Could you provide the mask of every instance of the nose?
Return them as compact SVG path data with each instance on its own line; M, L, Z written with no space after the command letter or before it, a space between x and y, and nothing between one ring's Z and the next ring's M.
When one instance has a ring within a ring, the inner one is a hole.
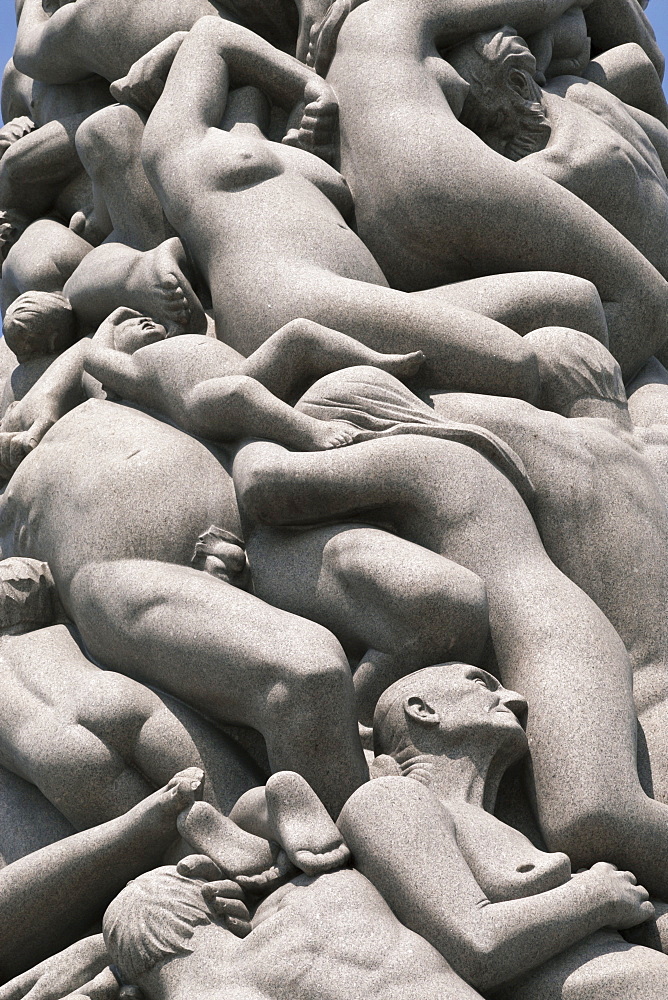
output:
M524 721L528 706L526 700L517 692L507 689L501 689L499 693L500 695L500 703L514 713L520 721Z

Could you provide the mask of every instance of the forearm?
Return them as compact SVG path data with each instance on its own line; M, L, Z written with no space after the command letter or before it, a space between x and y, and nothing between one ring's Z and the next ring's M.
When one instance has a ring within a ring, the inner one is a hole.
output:
M511 25L521 36L525 37L542 30L560 17L573 6L585 7L593 0L540 0L442 0L442 9L439 13L440 28L437 39L439 46L454 45L477 33L497 29L504 25Z
M628 42L635 42L641 46L653 63L661 79L663 78L665 60L658 45L652 28L645 14L637 0L594 0L586 11L587 25L595 48L603 51Z
M83 363L90 341L86 338L76 343L57 358L44 373L17 406L30 412L48 412L54 419L58 419L85 400L86 396L83 387Z
M251 85L259 87L273 102L289 110L302 98L306 84L315 76L314 72L295 58L279 50L247 28L219 18L205 18L194 27L192 34L201 34L228 66L231 78L236 85Z
M431 941L451 962L454 968L479 990L492 989L539 966L606 925L611 919L609 902L597 886L579 876L559 888L522 899L487 905L476 912L470 912L462 923L469 948L462 952L459 968L448 935Z

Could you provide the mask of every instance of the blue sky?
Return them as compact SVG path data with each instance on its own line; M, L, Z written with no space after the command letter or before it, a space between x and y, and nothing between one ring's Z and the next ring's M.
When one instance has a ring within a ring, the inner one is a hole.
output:
M11 55L15 34L14 0L0 0L0 67L3 67ZM668 0L651 0L647 12L656 32L662 50L668 55ZM664 84L664 89L668 95L668 72Z

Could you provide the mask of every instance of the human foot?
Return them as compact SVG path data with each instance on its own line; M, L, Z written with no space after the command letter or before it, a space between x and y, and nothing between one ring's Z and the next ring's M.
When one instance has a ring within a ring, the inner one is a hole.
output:
M314 425L321 425L312 427L304 444L304 450L326 450L343 447L354 443L360 439L363 432L342 421L323 421L316 418L312 418Z
M147 825L154 838L165 836L173 839L176 834L176 821L181 812L191 806L202 792L204 773L201 768L191 767L178 773L162 788L150 795L127 813L126 817L132 822L139 822Z
M288 858L307 875L314 876L338 868L347 862L350 853L338 829L315 792L301 775L290 771L282 771L272 775L267 782L265 790L269 819Z
M425 359L424 353L420 350L405 354L378 354L378 360L373 362L374 366L400 379L408 378L416 374L422 365Z
M175 237L164 242L154 250L148 252L145 259L150 266L151 278L142 288L142 310L165 326L168 337L185 333L206 334L207 325L206 314L185 273L188 267L187 258L181 241Z
M278 851L272 849L268 841L243 831L233 821L219 813L206 802L194 802L178 816L177 826L180 834L195 850L214 861L224 877L239 880L240 885L243 879L254 879L273 869Z
M315 75L305 86L304 97L305 105L298 128L291 128L283 139L283 144L299 147L318 156L329 163L334 157L334 145L338 122L338 103L333 90L324 81Z

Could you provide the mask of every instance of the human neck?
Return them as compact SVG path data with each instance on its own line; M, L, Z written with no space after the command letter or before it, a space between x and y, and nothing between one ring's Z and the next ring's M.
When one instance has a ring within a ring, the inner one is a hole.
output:
M489 812L493 811L500 782L507 765L495 755L490 760L489 752L460 747L446 754L421 754L414 747L406 758L398 760L403 774L428 786L443 803L457 801L475 806Z

